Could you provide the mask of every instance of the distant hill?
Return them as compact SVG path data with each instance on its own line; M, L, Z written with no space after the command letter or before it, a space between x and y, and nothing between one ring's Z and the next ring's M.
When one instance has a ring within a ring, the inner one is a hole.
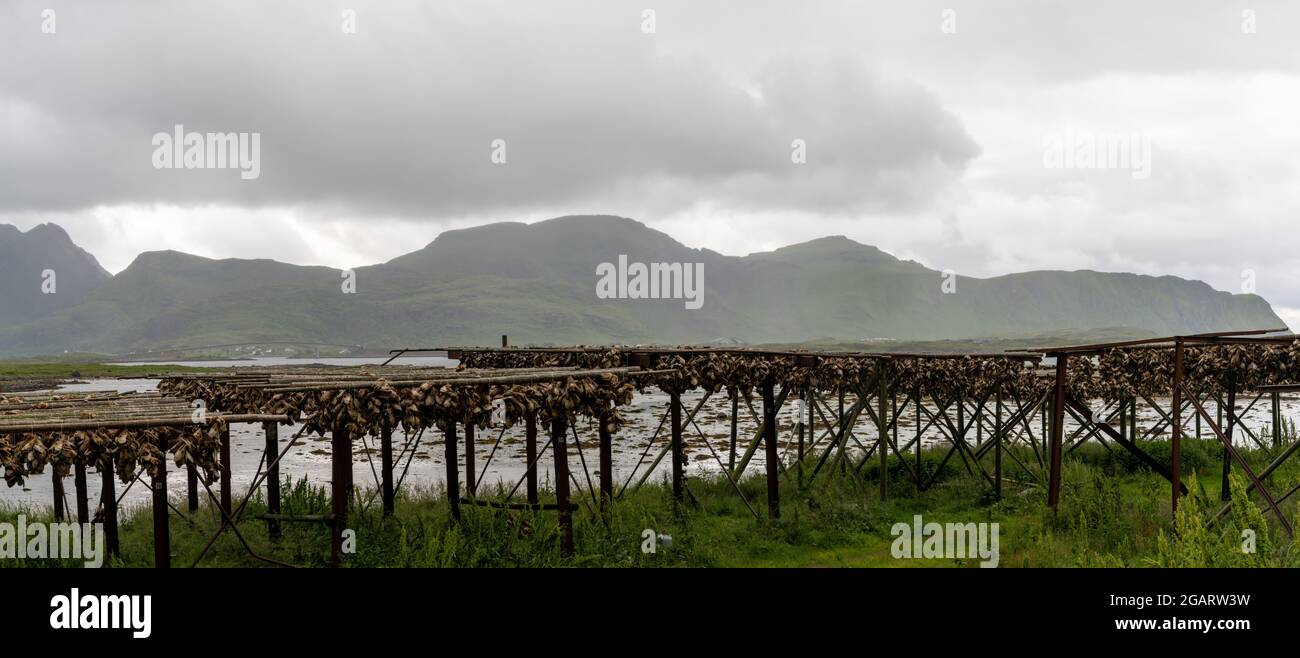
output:
M506 333L515 344L630 343L773 343L961 340L989 336L1024 336L1115 327L1140 336L1285 326L1262 297L1217 291L1201 281L1118 273L1038 271L984 279L957 277L955 294L944 294L942 273L842 237L830 237L738 258L689 247L634 220L607 216L571 216L535 223L501 223L442 233L428 246L388 262L356 270L356 294L342 293L342 271L321 267L302 267L264 260L214 260L173 252L147 252L114 278L105 274L76 302L0 320L0 354L30 354L90 351L115 353L203 345L265 341L297 341L376 346L429 346L496 343ZM599 299L596 294L597 265L616 262L621 254L631 262L704 263L703 308L687 311L682 300ZM0 272L10 278L10 262L0 259Z
M0 328L30 321L57 310L70 307L85 299L89 294L111 278L94 257L74 244L63 228L53 224L42 224L24 233L11 225L0 224Z

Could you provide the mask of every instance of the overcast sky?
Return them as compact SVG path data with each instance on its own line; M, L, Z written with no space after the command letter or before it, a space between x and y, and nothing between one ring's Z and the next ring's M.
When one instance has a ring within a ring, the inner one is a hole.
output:
M692 246L738 255L838 233L937 268L979 277L1033 269L1092 269L1180 275L1240 293L1245 270L1254 271L1256 288L1293 326L1300 327L1300 2L1279 2L813 1L363 2L168 2L24 0L0 5L0 222L26 227L59 222L110 271L121 271L143 250L175 249L212 257L255 257L347 267L384 261L430 242L442 230L488 222L595 213L634 217ZM260 178L243 181L235 170L155 169L153 136L179 124L188 131L261 133ZM1134 138L1151 145L1150 177L1135 178L1132 171L1047 167L1047 147L1067 135ZM792 141L806 143L806 164L792 163ZM491 162L496 139L506 142L506 164ZM355 33L344 32L347 9L355 13Z

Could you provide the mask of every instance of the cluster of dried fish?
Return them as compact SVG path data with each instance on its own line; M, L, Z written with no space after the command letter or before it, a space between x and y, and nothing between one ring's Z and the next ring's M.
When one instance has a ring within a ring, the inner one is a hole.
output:
M636 380L639 387L654 385L667 392L681 393L698 388L715 392L724 388L748 392L767 382L802 389L835 390L842 386L851 390L874 381L876 370L886 363L892 364L888 380L896 390L910 391L919 387L925 394L983 396L997 390L1029 396L1041 393L1047 386L1030 362L998 357L885 358L873 356L825 355L809 352L808 357L817 357L814 365L807 365L802 353L776 354L772 353L678 348L664 348L647 367L657 371L671 371ZM532 367L578 365L615 367L625 355L615 348L601 353L585 350L572 352L494 350L461 352L462 365L477 368Z
M1263 344L1242 344L1186 347L1184 358L1184 381L1191 390L1204 394L1215 394L1225 391L1230 383L1240 390L1249 390L1262 385L1300 382L1300 341L1287 345ZM1114 349L1103 352L1096 359L1072 358L1070 368L1071 386L1090 397L1112 399L1119 399L1137 396L1161 396L1170 394L1175 367L1175 353L1172 348Z
M220 471L220 438L225 426L224 421L217 419L205 426L161 427L123 429L101 429L56 433L20 432L0 435L0 466L4 467L6 483L10 486L22 485L26 477L43 473L46 466L51 466L58 475L67 476L79 461L99 468L100 473L111 466L123 482L130 482L142 466L151 477L165 458L163 442L178 467L194 463L208 483L214 481Z
M1039 395L1048 388L1048 383L1039 375L1033 362L993 357L963 356L959 358L909 358L894 361L889 377L895 389L901 392L916 391L940 399L950 399L962 396L973 399L982 399L1000 393L1006 396L1019 396L1026 399Z
M325 387L321 390L280 392L246 384L241 385L192 377L163 379L159 388L171 395L205 400L211 410L233 413L281 413L305 425L307 431L323 435L342 425L353 435L379 435L385 427L413 432L436 427L444 430L448 422L485 428L493 424L494 410L502 404L505 417L496 419L510 426L535 412L544 423L561 414L572 424L580 415L602 420L614 432L624 423L616 407L630 403L635 388L630 379L613 374L582 377L558 377L553 381L517 384L457 383L429 381L413 386L409 381L396 385L384 378L359 386L340 389ZM583 362L619 365L621 354ZM528 364L528 360L511 360L510 367ZM569 363L557 363L552 367L569 367ZM511 354L528 357L536 353Z
M408 432L432 428L445 429L449 423L487 428L499 421L511 427L531 413L537 413L543 424L562 414L572 424L580 416L603 419L610 431L617 431L624 423L616 408L631 401L635 386L629 381L611 374L595 377L574 377L539 383L496 385L437 384L429 382L416 386L395 387L384 381L372 387L340 391L325 391L309 394L298 411L305 419L308 431L325 433L342 423L352 434L377 435L385 425L392 428L401 427ZM505 412L494 421L494 412L499 403Z
M473 369L504 369L573 368L592 369L612 368L622 366L623 352L618 348L589 348L578 346L569 351L531 350L509 350L474 351L468 350L460 353L458 370Z

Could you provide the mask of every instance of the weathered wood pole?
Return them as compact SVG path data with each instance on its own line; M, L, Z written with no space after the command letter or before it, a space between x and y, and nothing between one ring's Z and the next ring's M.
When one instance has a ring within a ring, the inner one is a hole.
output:
M1002 457L1003 437L1004 429L1002 423L1002 394L1000 389L995 394L995 398L994 447L995 497L1000 501L1002 497Z
M198 482L198 476L197 467L192 461L186 464L187 492L187 509L191 512L196 512L199 507Z
M119 547L114 464L110 456L101 465L101 497L102 519L104 525L105 539L109 553L113 555L120 555Z
M64 502L65 494L62 476L58 472L51 464L52 479L53 507L55 521L62 522L65 518L65 507Z
M274 515L281 513L280 480L279 465L277 461L279 456L278 437L278 424L274 422L267 422L263 424L264 438L264 454L267 466L265 482L266 490L266 505L268 514ZM268 536L274 540L281 536L280 522L272 520L267 522Z
M1040 411L1040 434L1044 453L1048 453L1050 437L1049 418L1049 411L1052 405L1049 403L1045 402Z
M330 566L336 568L342 566L343 558L343 534L346 529L349 511L349 502L352 486L352 446L350 432L345 423L338 422L332 432L332 478L331 557Z
M919 386L914 388L913 395L916 407L915 411L916 415L916 433L914 445L915 459L915 487L918 495L922 489L922 435L922 398Z
M957 421L956 425L958 434L957 439L965 444L968 428L965 419L964 395L959 393L957 397L957 407L956 411Z
M774 402L773 383L770 379L762 383L761 389L763 409L763 433L765 448L767 493L768 497L768 512L769 518L774 520L780 518L779 478L776 421L776 411Z
M386 417L381 424L381 491L383 515L390 516L395 512L395 493L393 475L392 427L390 422Z
M74 464L74 485L76 502L77 518L79 524L86 524L90 523L87 483L87 475L85 462L79 457Z
M900 424L899 419L900 410L897 390L893 390L891 385L890 399L891 407L891 421L892 431L891 446L895 454L902 459L906 459L901 455L899 437L899 428Z
M840 427L837 458L841 468L841 473L847 473L846 459L844 459L847 445L847 441L850 429L845 424L846 420L845 415L845 391L843 385L839 384L838 391L837 422Z
M476 429L473 422L465 424L465 458L464 456L466 481L465 486L469 496L471 497L475 496L477 480L475 458L475 437Z
M680 393L675 391L670 393L671 415L672 488L674 499L678 502L682 502L684 495L684 476L683 467L685 459L682 431L682 423Z
M599 460L600 478L599 483L601 498L601 510L602 514L608 515L610 505L613 498L614 476L612 462L612 436L608 428L608 418L603 417L598 420L599 454Z
M538 502L537 451L537 411L531 410L526 413L525 420L525 445L527 466L526 475L526 495L528 503L536 506Z
M1063 431L1064 427L1065 396L1066 390L1066 376L1068 364L1068 355L1063 353L1056 355L1056 369L1051 419L1048 494L1048 504L1054 510L1058 508L1060 490Z
M888 456L889 446L888 409L887 405L889 393L889 360L879 359L878 364L879 369L877 397L877 418L879 441L878 445L879 459L879 496L882 501L887 499L888 491Z
M156 470L152 477L152 508L154 543L154 552L155 568L170 568L170 550L167 475L167 461L166 456L167 446L165 437L161 434L158 439L158 445L163 457L158 462Z
M1223 434L1228 444L1232 444L1233 432L1236 423L1236 380L1230 377L1227 388L1227 423ZM1226 445L1222 452L1221 493L1221 501L1229 501L1230 495L1231 453Z
M1194 419L1195 437L1198 440L1202 438L1201 417L1200 415L1194 413L1193 416Z
M810 446L815 446L817 441L815 417L816 415L816 389L810 386L807 389L806 409L807 415L807 434ZM812 477L816 477L816 471L815 469Z
M1180 338L1175 341L1175 364L1173 376L1172 409L1171 469L1171 512L1176 514L1180 495L1181 478L1182 392L1184 369L1184 341Z
M561 554L566 557L574 554L575 550L572 513L570 502L569 470L567 460L567 420L562 413L556 415L552 422L552 439L555 467L555 484L561 539Z
M802 486L804 477L804 464L803 464L805 453L805 422L802 414L799 414L797 421L797 476L799 485ZM809 387L804 387L801 396L801 403L806 406L809 398Z
M1131 428L1132 440L1136 441L1139 437L1138 420L1138 401L1136 395L1131 401Z
M1129 403L1127 399L1123 399L1119 404L1119 422L1118 431L1121 438L1128 438L1128 433L1127 427L1128 423L1128 405Z
M220 504L225 513L222 518L222 524L226 524L226 516L231 515L233 510L231 489L231 477L232 473L230 427L225 423L220 436L220 457L221 463L220 486Z
M453 520L457 521L461 520L459 477L457 446L456 422L447 421L444 433L444 438L446 469L446 493Z
M738 403L739 393L735 387L729 387L728 392L731 404L730 425L730 445L728 467L729 472L735 472L735 461L737 448L738 434Z
M1274 448L1280 447L1282 442L1282 436L1281 429L1283 422L1283 416L1281 408L1280 393L1274 390L1271 394L1271 401L1273 421L1273 430L1272 443Z

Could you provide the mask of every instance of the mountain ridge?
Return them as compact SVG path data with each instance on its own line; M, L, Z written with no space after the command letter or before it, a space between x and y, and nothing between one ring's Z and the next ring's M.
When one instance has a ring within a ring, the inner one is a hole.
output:
M444 232L420 248L385 262L353 269L356 294L343 294L344 270L322 266L300 266L267 259L212 259L170 250L143 252L121 273L87 285L83 295L0 323L0 354L24 355L87 351L119 353L182 345L293 341L380 346L447 344L492 344L504 333L521 343L693 343L722 340L750 343L790 343L818 339L945 340L1119 326L1160 335L1285 326L1263 298L1217 291L1204 282L1165 275L1049 270L1015 273L983 278L957 276L955 294L943 292L943 273L842 236L828 236L739 257L687 246L637 220L609 215L559 217L534 223L502 222ZM703 309L686 311L681 299L639 300L596 298L596 266L616 261L623 254L632 262L704 263ZM54 225L67 243L47 245L54 253L85 253ZM16 229L0 224L0 245L12 240ZM10 278L10 263L0 260L0 274Z

